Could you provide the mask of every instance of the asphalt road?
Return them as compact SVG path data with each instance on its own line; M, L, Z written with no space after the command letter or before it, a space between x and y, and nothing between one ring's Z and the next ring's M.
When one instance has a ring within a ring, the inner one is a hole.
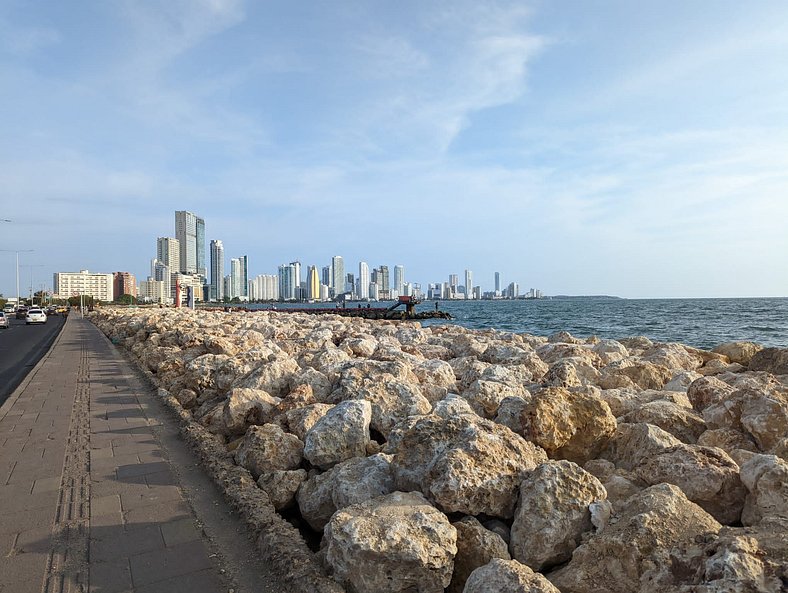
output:
M26 325L24 320L10 319L10 327L6 329L0 329L0 406L4 402L36 364L41 357L46 353L64 325L65 318L59 315L48 317L47 323L43 324Z

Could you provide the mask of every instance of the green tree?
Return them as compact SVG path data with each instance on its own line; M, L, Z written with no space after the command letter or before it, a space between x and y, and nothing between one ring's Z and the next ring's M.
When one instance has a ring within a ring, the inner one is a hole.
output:
M123 294L114 301L115 303L128 305L137 304L138 301L137 298L132 295L128 294Z

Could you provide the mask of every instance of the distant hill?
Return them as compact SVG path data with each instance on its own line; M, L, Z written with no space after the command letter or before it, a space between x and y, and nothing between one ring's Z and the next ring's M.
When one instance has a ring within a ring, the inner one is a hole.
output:
M553 295L546 298L559 299L570 299L574 300L585 299L593 299L597 300L601 299L618 300L623 300L622 297L607 295Z

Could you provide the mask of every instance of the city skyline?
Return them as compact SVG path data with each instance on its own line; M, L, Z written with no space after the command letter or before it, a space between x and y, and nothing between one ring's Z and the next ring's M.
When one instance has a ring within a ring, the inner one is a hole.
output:
M503 290L512 281L553 294L606 294L632 298L788 296L788 206L787 101L788 4L775 0L749 4L724 0L713 5L668 1L557 3L507 0L403 2L374 8L363 3L299 6L277 0L266 5L240 0L68 4L48 1L0 5L0 64L5 92L0 95L0 120L5 136L0 148L0 293L15 296L17 250L21 293L51 285L53 272L126 270L140 279L150 276L151 237L174 236L173 211L198 212L206 224L190 226L184 237L224 240L228 257L248 256L249 274L276 273L276 266L295 259L322 270L337 253L358 279L357 261L389 265L405 264L409 279L425 284L471 269L477 284L490 291L495 271L501 273ZM202 253L183 250L189 266L208 271L208 242Z

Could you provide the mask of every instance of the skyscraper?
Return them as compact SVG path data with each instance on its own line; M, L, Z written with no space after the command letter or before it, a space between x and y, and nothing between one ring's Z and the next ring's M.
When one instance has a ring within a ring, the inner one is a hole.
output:
M394 265L394 288L399 296L404 294L405 274L404 266L400 265Z
M359 289L358 298L363 299L369 299L369 285L370 281L369 272L369 268L367 263L363 261L359 263Z
M316 266L310 265L307 272L307 298L311 300L320 300L320 281Z
M239 257L241 269L241 291L240 296L248 298L248 256L244 255Z
M242 278L241 273L241 262L239 258L232 258L230 261L230 298L241 297L241 282Z
M495 286L494 290L496 295L500 295L501 291L501 288L500 273L496 271L494 276L495 278L494 286Z
M180 269L182 273L206 275L205 262L205 225L204 220L193 213L186 211L175 211L176 237L180 246Z
M177 271L180 266L180 243L176 238L168 237L159 237L157 240L157 252L156 259L161 262L172 271Z
M224 297L224 252L222 240L212 240L210 244L211 273L210 292L209 298L213 301L221 302Z
M333 256L331 262L331 272L333 284L334 294L335 297L344 292L345 286L345 279L344 262L342 256Z
M465 269L465 299L473 299L472 271Z
M390 283L389 270L387 265L381 265L378 269L378 276L377 280L378 286L380 291L388 292L390 289Z

